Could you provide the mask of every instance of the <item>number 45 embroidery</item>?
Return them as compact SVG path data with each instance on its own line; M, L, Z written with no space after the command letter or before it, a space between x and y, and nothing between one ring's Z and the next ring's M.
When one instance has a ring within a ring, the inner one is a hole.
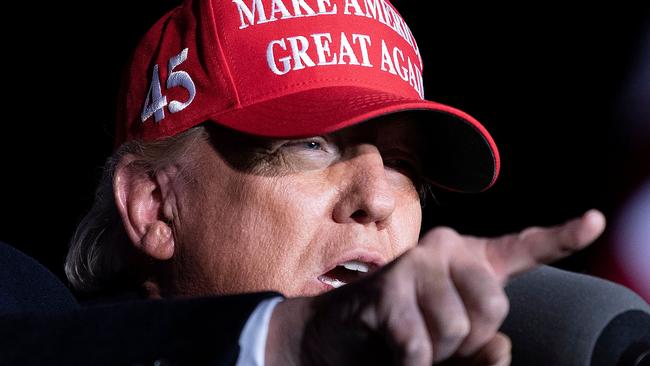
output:
M166 83L166 90L179 86L184 88L189 92L189 97L187 101L181 102L174 100L168 103L166 96L163 96L161 89L158 64L154 65L152 76L152 80L146 97L141 115L141 119L143 123L153 115L156 123L158 123L165 118L164 107L167 106L170 113L176 113L181 111L191 104L195 96L196 92L195 85L188 73L184 71L174 71L174 69L186 60L188 55L188 48L185 48L177 55L171 58L168 63L168 75Z

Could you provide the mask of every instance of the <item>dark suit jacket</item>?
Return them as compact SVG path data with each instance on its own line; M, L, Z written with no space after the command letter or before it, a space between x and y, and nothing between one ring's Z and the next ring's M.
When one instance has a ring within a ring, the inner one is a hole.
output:
M250 294L198 299L134 301L85 307L79 306L64 285L42 266L23 254L0 242L0 365L231 365L235 363L239 352L238 341L240 333L247 319L258 303L266 298L277 295L273 293Z

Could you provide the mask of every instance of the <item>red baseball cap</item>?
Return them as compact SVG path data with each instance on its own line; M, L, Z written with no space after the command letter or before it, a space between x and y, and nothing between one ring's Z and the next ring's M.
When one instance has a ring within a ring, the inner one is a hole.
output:
M442 104L425 100L422 75L423 64L417 44L406 23L388 0L186 0L156 23L146 34L134 52L123 86L117 124L116 145L135 139L149 141L174 135L208 120L241 132L264 137L293 138L321 135L389 114L410 113L426 127L431 157L425 176L438 186L457 191L476 192L489 188L497 180L500 164L498 150L491 136L479 122L464 112Z

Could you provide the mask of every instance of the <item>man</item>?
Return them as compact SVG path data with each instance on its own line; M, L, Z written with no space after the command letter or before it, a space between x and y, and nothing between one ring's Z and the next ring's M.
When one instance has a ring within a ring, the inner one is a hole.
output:
M502 288L510 277L580 249L595 239L604 229L604 218L596 211L552 229L530 228L521 233L494 239L465 237L445 227L420 234L421 205L429 184L461 192L479 192L493 185L499 173L499 155L491 136L476 120L459 110L423 99L422 64L418 46L404 21L388 1L298 0L210 1L188 0L153 26L134 53L123 90L115 154L108 162L94 207L77 229L66 265L67 276L78 290L99 293L135 291L150 299L242 294L271 291L285 295L235 296L215 304L215 318L235 319L245 327L229 326L217 338L238 341L241 348L236 357L238 364L292 365L297 364L335 365L385 363L416 365L458 361L489 365L510 363L509 340L497 331L509 308Z

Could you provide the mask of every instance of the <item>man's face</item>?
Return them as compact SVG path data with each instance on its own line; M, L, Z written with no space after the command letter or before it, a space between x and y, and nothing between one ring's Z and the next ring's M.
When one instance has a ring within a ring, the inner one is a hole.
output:
M190 182L176 184L177 210L173 225L176 246L169 277L163 287L174 295L194 295L221 294L274 290L289 296L314 295L354 280L362 274L386 263L417 244L421 220L421 206L417 187L419 162L416 124L390 117L322 136L297 140L281 140L252 138L220 129L211 134L213 142L202 142L194 152L199 163Z

